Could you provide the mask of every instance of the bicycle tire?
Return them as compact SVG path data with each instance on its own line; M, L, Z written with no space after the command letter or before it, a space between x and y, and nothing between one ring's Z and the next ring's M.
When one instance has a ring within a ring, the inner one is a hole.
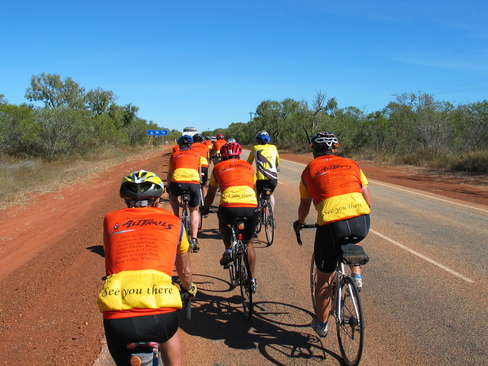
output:
M236 263L232 263L230 264L229 265L229 269L230 285L230 289L233 290L237 285L237 281L236 270L234 270L238 267L234 264Z
M273 244L274 238L274 216L273 211L271 207L272 206L268 204L264 215L264 219L265 231L267 242L267 246L271 246Z
M187 320L191 320L191 312L192 308L191 307L192 300L193 299L189 298L187 300L186 298L184 305L185 319Z
M310 270L310 283L311 297L314 314L318 314L317 313L315 298L315 292L317 280L317 267L315 263L314 256L314 254L312 254Z
M253 307L251 281L252 278L251 275L250 267L247 255L241 248L238 253L237 266L238 270L239 282L240 287L242 304L244 316L246 320L250 320L252 316L253 311Z
M336 309L337 313L336 316L337 334L341 352L344 362L348 366L357 366L360 362L363 351L364 343L364 321L361 301L358 290L353 281L350 277L345 277L340 281L341 291L341 295L337 302Z
M256 225L255 232L256 235L260 233L262 228L263 222L262 217L263 213L262 208L259 208L259 210L257 216L257 221Z
M187 234L188 241L191 242L191 229L189 212L187 209L183 208L182 217L182 221Z

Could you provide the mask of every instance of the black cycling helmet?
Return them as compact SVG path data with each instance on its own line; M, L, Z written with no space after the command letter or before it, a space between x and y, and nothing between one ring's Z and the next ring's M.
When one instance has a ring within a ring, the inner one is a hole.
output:
M333 133L327 132L320 132L310 137L310 145L314 150L324 152L329 152L333 153L336 152L339 145L339 142L337 138Z
M152 205L156 200L160 198L164 191L164 185L162 181L155 173L149 171L141 170L129 174L122 179L120 190L120 197L124 199L129 207L137 207Z
M193 137L188 135L183 135L179 137L177 141L178 145L191 145L194 141Z
M200 142L204 141L203 135L202 137L200 134L194 134L193 137L194 142Z

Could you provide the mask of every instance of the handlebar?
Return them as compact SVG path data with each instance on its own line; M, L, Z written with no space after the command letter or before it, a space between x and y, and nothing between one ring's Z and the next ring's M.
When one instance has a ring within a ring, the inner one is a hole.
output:
M315 224L304 224L302 225L297 222L299 221L295 221L293 224L293 228L294 228L297 239L297 243L301 246L302 244L300 231L301 229L314 228L318 226L315 222Z

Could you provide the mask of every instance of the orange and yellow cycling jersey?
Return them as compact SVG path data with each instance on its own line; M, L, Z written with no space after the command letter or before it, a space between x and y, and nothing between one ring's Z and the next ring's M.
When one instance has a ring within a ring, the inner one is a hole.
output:
M202 163L202 167L208 167L208 163L209 155L210 154L208 145L207 145L202 142L196 142L191 145L191 149L198 152L202 157L203 158Z
M171 182L186 183L200 183L201 179L200 174L198 169L203 164L203 159L199 153L191 149L181 150L176 152L171 155L168 167L170 170L174 170L171 178Z
M180 145L177 145L173 146L172 152L174 153L180 150Z
M172 284L172 276L176 255L186 253L190 247L180 219L164 209L153 207L144 208L130 208L113 211L106 215L104 222L104 246L106 271L107 277L103 288L98 297L98 305L105 319L130 317L156 314L173 311L181 307L181 301L178 288Z
M216 164L212 173L209 184L213 186L219 186L221 193L220 205L226 207L257 207L257 201L254 186L256 180L252 165L243 160L237 159L228 159Z
M228 142L224 139L220 139L213 142L213 148L215 152L216 153L220 153L221 147Z
M213 149L213 142L210 140L205 140L201 143L203 143L208 146L209 150Z
M256 174L257 180L265 180L278 179L277 170L280 160L279 156L278 151L275 145L269 144L263 144L259 145L255 145L251 151L247 160L251 165L256 159Z
M370 213L370 209L362 194L362 187L368 185L368 181L357 163L351 160L332 155L318 157L310 162L302 173L300 184L300 194L301 198L312 198L318 214L317 219L317 223L321 225Z

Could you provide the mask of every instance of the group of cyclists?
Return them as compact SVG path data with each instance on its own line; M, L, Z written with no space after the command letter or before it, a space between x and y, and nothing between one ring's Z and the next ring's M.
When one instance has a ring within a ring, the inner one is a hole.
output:
M241 160L242 146L233 139L227 139L220 133L215 142L209 137L183 135L178 140L169 160L166 182L172 213L157 206L165 188L161 179L153 172L137 171L123 178L119 194L126 202L127 208L106 214L104 228L104 242L107 279L98 299L99 306L103 314L108 347L117 365L126 365L131 353L124 347L128 340L157 341L161 343L164 365L181 365L181 347L177 330L179 325L176 310L183 306L170 279L175 265L180 281L180 292L193 297L198 291L192 280L192 272L188 257L189 251L198 252L201 248L197 238L201 214L206 217L219 189L220 199L217 212L218 226L225 248L219 263L225 267L232 261L230 225L235 217L247 217L242 241L246 244L252 278L251 283L252 291L256 293L257 283L255 276L256 255L253 245L257 216L258 198L265 184L272 191L270 202L274 210L275 203L274 192L277 185L280 160L279 153L267 131L258 131L256 141L247 160ZM336 260L341 254L340 238L350 235L363 239L369 232L369 213L372 202L366 177L356 162L337 156L339 141L333 133L320 132L309 138L314 158L302 173L299 186L300 200L297 219L293 224L293 230L300 230L313 204L317 211L317 228L314 246L315 260L318 270L315 298L317 312L311 326L320 337L327 336L327 325L331 304L331 284L334 278ZM179 197L183 192L190 192L189 210L190 214L191 237L189 242L179 216ZM356 266L352 270L357 287L362 288L361 268ZM133 357L130 366L140 366L141 362ZM208 168L213 161L212 173Z

